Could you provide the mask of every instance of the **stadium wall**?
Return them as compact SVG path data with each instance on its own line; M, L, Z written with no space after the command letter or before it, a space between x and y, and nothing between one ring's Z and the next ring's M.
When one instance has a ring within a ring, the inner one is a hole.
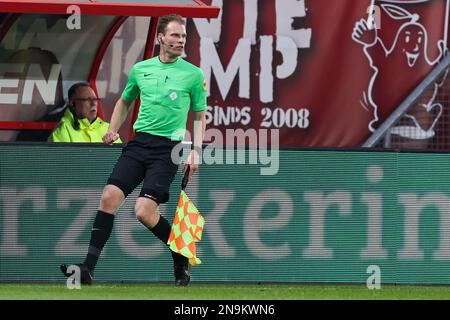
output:
M206 220L202 241L197 245L198 255L203 263L193 268L192 280L196 282L310 282L365 283L374 267L379 267L382 283L397 283L450 284L450 154L363 150L282 150L279 154L278 172L273 175L261 175L261 168L269 168L262 153L255 150L231 151L228 155L229 164L219 164L225 153L218 149L203 159L205 163L186 191ZM59 263L81 263L87 249L91 228L103 186L121 150L117 147L74 144L30 144L26 145L0 144L0 282L21 281L65 282L58 269ZM119 210L112 235L97 266L95 277L97 281L144 281L159 282L172 281L171 259L163 245L135 219L133 209L138 191L134 191ZM172 185L171 198L168 204L161 206L162 213L171 221L175 211L182 175L180 171Z

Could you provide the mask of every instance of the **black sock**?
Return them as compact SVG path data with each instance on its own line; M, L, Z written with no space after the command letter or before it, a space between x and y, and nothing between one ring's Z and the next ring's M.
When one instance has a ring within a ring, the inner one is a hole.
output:
M91 237L90 241L87 255L85 260L83 264L87 266L89 270L93 271L94 270L102 250L109 238L113 227L114 215L99 210L96 215L95 219L91 233Z
M167 220L161 215L160 214L160 218L157 224L152 228L150 230L154 235L160 239L163 243L167 245L167 242L169 238L171 229L171 226ZM170 250L173 260L175 264L181 264L185 263L188 259L180 254L177 253L171 250Z

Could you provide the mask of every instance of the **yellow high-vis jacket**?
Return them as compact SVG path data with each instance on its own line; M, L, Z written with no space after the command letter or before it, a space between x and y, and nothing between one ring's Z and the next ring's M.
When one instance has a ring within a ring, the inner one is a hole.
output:
M99 117L91 124L87 118L79 119L79 129L77 130L73 127L74 122L74 118L72 113L68 107L67 107L65 112L58 125L49 136L48 141L53 142L103 142L102 138L106 133L109 127L109 123L103 120ZM114 142L117 143L121 143L123 142L119 139Z

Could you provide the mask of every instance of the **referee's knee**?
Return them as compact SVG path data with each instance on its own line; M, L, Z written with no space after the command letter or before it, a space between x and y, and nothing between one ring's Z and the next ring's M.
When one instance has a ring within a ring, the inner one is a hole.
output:
M101 197L100 205L100 209L103 211L110 213L115 213L123 201L125 197L123 191L116 186L114 185L107 185L104 189L104 190Z
M157 204L153 201L140 197L136 200L135 211L136 217L140 222L145 223L143 222L152 220L151 221L155 220L157 215L159 214L157 210Z

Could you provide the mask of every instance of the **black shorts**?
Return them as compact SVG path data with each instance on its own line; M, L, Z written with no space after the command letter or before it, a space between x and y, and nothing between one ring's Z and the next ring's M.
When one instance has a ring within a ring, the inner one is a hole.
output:
M169 189L178 168L178 164L173 162L171 156L172 150L180 141L172 141L166 138L145 133L138 132L132 140L122 149L122 153L117 162L107 182L109 184L115 185L123 191L126 197L143 181L143 186L139 196L150 198L159 204L167 202L169 198Z

